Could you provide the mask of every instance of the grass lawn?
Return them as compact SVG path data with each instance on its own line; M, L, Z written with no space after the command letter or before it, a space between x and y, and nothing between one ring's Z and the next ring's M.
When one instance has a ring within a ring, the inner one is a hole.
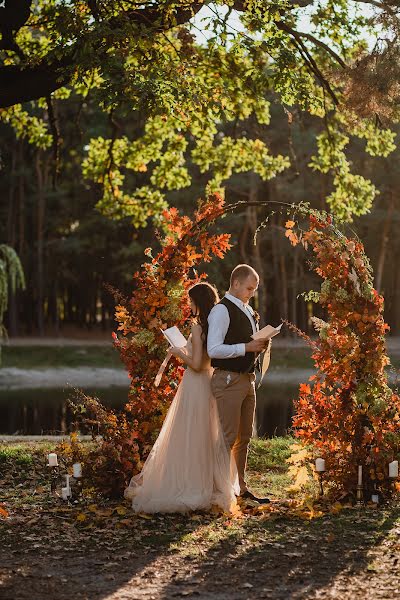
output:
M93 496L76 504L69 505L51 496L45 457L55 446L51 443L0 444L0 485L2 492L1 508L9 512L8 518L0 519L0 597L14 600L51 598L60 599L159 600L186 596L209 600L335 598L342 600L388 598L397 598L400 569L400 508L395 502L379 508L364 507L331 511L319 518L307 520L284 508L289 505L285 488L289 482L285 460L289 454L292 437L253 441L249 457L249 481L254 492L268 493L273 500L273 509L265 511L245 510L235 515L223 515L217 512L198 512L185 515L134 515L127 500L109 501Z
M95 367L118 368L125 368L116 349L112 345L96 346L82 346L3 346L1 367L13 367L23 369L33 369L90 366Z

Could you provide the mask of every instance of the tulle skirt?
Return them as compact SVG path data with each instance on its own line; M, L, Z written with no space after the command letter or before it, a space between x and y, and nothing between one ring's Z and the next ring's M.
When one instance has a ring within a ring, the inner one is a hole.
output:
M209 509L212 505L216 505L228 512L236 502L239 489L236 466L226 445L219 418L215 399L212 394L210 385L212 372L211 368L197 372L187 368L170 407L159 435L148 457L140 474L134 477L125 491L125 497L131 499L134 511L150 513L163 512L184 512L202 509Z

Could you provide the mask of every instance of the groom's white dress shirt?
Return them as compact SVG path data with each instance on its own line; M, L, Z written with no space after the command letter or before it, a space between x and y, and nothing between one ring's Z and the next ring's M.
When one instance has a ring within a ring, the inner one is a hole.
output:
M230 321L228 309L222 304L217 304L212 309L209 315L208 320L209 329L207 339L207 352L210 358L223 359L240 357L246 355L245 343L241 343L230 345L224 344L224 340L226 336L229 327ZM224 297L237 306L245 313L252 325L253 333L257 332L253 309L249 305L244 303L233 295L226 293Z

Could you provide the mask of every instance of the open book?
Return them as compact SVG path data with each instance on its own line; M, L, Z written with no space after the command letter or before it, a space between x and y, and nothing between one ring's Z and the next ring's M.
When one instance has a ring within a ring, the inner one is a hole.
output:
M182 348L186 346L187 340L176 326L174 326L165 330L161 330L164 336L172 347L178 348ZM168 353L161 365L155 379L154 384L155 388L159 386L162 376L171 356Z
M260 330L255 333L251 336L254 340L268 340L277 335L281 332L282 322L278 327L274 327L270 325L268 325L264 327Z
M165 330L161 330L163 334L171 346L178 348L182 348L187 345L187 341L176 325Z

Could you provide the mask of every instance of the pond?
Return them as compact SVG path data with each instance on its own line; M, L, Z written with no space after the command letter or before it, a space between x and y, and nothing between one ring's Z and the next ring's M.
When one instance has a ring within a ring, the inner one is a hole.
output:
M0 435L54 435L70 432L73 416L67 405L67 399L72 396L71 390L59 388L49 389L37 389L5 390L0 390ZM258 436L265 436L284 435L290 426L293 409L292 401L297 392L297 384L286 384L266 383L258 392L256 425ZM85 388L84 391L89 395L98 397L102 403L117 410L123 406L127 398L127 387L114 386L101 389Z

